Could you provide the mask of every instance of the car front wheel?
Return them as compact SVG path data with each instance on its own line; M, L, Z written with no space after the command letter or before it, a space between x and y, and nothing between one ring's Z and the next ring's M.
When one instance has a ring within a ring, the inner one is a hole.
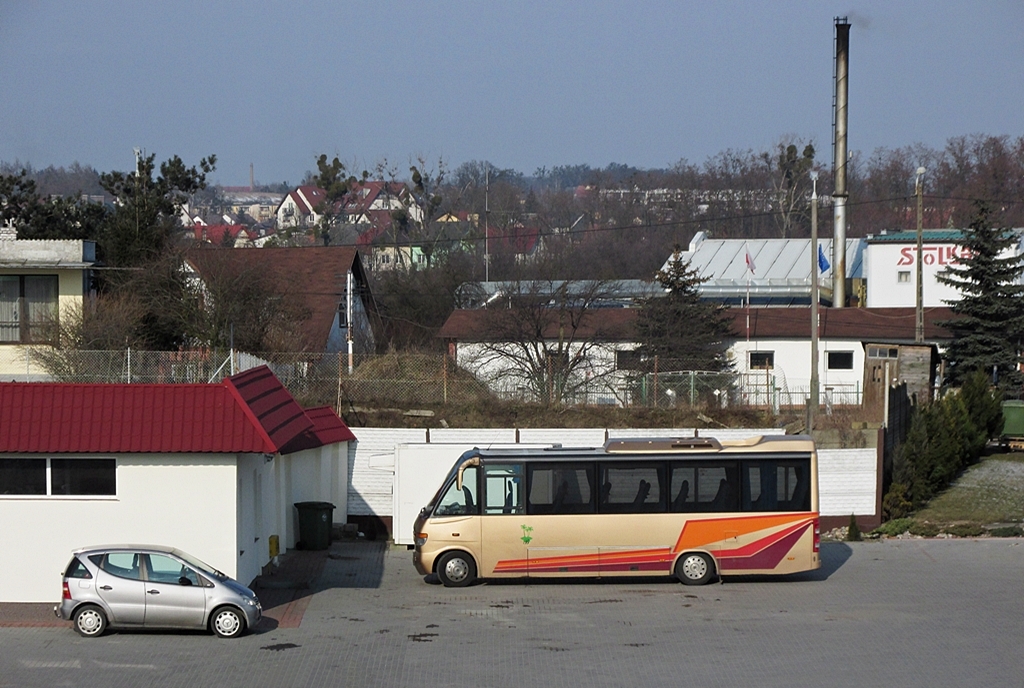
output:
M107 622L103 611L98 607L94 605L84 605L74 612L73 621L76 632L83 637L97 637L103 634L107 626Z
M218 636L222 638L237 638L245 632L246 624L244 617L240 611L234 608L228 607L223 607L215 610L211 618L210 625L213 632Z

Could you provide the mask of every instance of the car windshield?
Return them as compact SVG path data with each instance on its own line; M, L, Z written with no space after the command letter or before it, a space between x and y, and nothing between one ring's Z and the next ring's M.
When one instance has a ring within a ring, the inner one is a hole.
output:
M175 550L174 554L196 569L220 580L224 580L228 578L224 573L212 567L198 559L179 550Z

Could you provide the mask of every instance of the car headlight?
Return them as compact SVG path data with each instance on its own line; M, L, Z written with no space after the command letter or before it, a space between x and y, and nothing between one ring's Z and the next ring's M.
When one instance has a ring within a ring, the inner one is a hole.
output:
M255 598L246 598L246 602L251 606L257 606L259 601Z
M427 541L428 537L426 533L416 533L414 539L415 545L421 547L425 545Z

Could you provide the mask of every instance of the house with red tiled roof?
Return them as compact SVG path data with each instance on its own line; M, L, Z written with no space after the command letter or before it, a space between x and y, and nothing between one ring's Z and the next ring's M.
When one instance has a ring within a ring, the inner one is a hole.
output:
M916 314L914 308L821 308L819 312L819 378L822 404L853 405L880 403L886 385L906 381L909 391L925 399L937 382L939 354L953 335L937 323L954 318L949 308L928 308L925 312L924 343L915 343ZM721 404L802 407L810 389L811 327L809 307L727 309L733 334L727 351L735 377L729 394L721 398ZM572 321L578 323L568 355L573 356L585 347L586 363L578 368L586 383L578 385L589 403L650 403L651 399L634 399L638 393L652 394L651 387L635 384L639 374L655 371L655 362L638 360L634 325L637 312L636 308L592 308ZM437 334L447 341L449 356L499 394L512 397L528 388L521 379L537 372L513 370L522 344L509 339L500 325L496 325L494 308L454 311ZM670 375L662 366L658 389L659 405L670 405L679 394L690 394L693 381L687 374ZM556 316L543 332L552 349L568 335Z
M278 206L275 214L279 228L296 227L309 227L314 225L319 221L320 217L315 208L326 199L326 192L314 185L302 185L286 195Z
M342 352L369 353L374 351L379 317L358 252L354 247L331 246L269 248L241 251L217 248L200 248L190 251L186 257L186 268L199 283L217 279L219 275L238 274L242 271L250 271L260 279L269 281L276 293L293 297L292 301L300 306L305 317L305 325L291 350L299 352L336 353Z
M252 580L273 557L299 543L295 503L309 501L334 503L334 521L344 523L347 511L348 443L356 438L331 408L303 409L266 366L242 372L217 384L106 384L0 383L0 522L5 523L4 546L0 551L5 585L0 588L0 602L45 602L59 596L59 572L75 547L126 542L171 545L189 552L244 583Z
M253 241L258 238L258 233L241 224L198 224L193 225L193 236L196 241L210 244L217 246L238 248L251 246Z

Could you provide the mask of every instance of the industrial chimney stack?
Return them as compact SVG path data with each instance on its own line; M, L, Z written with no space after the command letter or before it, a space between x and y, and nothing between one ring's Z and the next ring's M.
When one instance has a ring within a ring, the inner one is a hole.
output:
M834 174L834 187L833 200L834 216L833 307L844 307L846 303L846 209L848 197L847 184L847 164L849 159L847 143L848 105L849 32L851 28L846 17L835 17L835 72L833 170Z

